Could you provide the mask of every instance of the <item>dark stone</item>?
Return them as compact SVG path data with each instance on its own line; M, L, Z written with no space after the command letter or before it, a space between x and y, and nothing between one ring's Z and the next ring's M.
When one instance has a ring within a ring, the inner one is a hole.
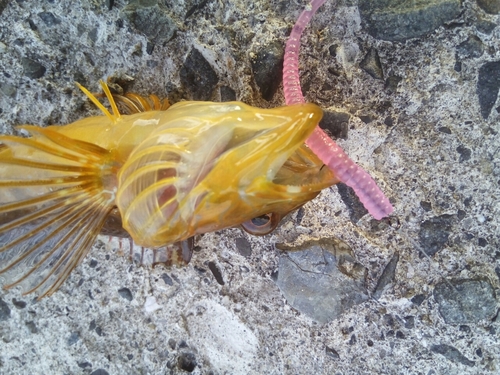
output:
M491 320L495 315L497 311L497 303L495 293L493 287L487 280L477 279L469 279L465 280L458 280L438 283L434 290L434 297L439 306L438 308L441 315L447 324L463 324L476 323L482 320Z
M112 10L112 8L114 4L114 0L106 0L106 8L107 6L108 10Z
M186 13L185 17L184 18L185 20L195 13L198 10L202 9L207 4L208 0L200 0L202 1L197 1Z
M243 237L240 237L235 239L235 241L236 247L241 255L246 257L250 257L252 253L252 249L251 244L247 239Z
M46 69L43 65L38 62L28 58L22 58L22 64L24 72L24 75L32 79L36 79L40 78L45 74L46 70Z
M452 346L444 344L437 345L432 345L430 350L434 353L440 354L449 360L455 363L460 363L467 366L471 367L475 365L475 362L468 359L462 354L459 350Z
M176 347L176 341L174 339L170 338L168 341L168 344L171 348L173 351Z
M122 13L129 21L134 28L139 32L145 35L151 43L162 45L172 39L177 29L176 25L163 7L159 5L156 0L132 0L130 4L124 7Z
M404 334L400 331L397 331L396 334L396 338L400 339L404 339L405 338Z
M282 80L282 73L284 54L284 48L281 42L277 41L265 46L255 53L256 57L251 61L251 65L255 82L259 88L262 96L265 100L270 101L276 92Z
M213 275L216 280L218 284L223 285L225 284L223 278L222 274L220 270L216 264L214 262L210 261L209 263L208 261L208 266Z
M420 203L421 208L425 210L424 211L428 212L432 211L432 204L430 202L422 201Z
M31 333L34 334L38 333L38 329L33 321L29 321L25 323L26 326Z
M97 260L93 259L92 259L89 264L90 269L91 268L95 268L96 267L98 263Z
M195 355L191 352L182 352L184 353L180 353L177 362L178 367L183 370L188 372L192 372L196 368L197 364Z
M336 350L330 347L326 346L325 349L325 351L326 355L334 359L340 359L340 356Z
M9 319L10 317L11 311L9 307L5 301L2 301L4 300L0 298L0 321L5 321Z
M180 340L178 344L178 347L181 348L187 348L188 346L187 342L184 340Z
M109 374L106 370L102 369L98 369L94 371L89 375L109 375Z
M356 222L368 213L368 212L355 193L353 189L342 183L338 183L336 185L340 196L345 205L348 207L351 221Z
M4 11L7 6L9 2L9 0L0 0L0 15L1 15L3 11Z
M220 88L221 102L231 101L235 101L236 99L236 93L233 89L228 86L221 86Z
M384 88L391 92L395 92L397 91L397 87L401 81L402 79L402 77L396 76L390 76L386 79Z
M42 12L38 13L38 15L45 24L46 25L49 27L51 27L59 24L62 22L51 12Z
M375 289L373 295L374 299L379 299L383 292L386 287L394 280L396 268L397 264L399 260L399 253L395 252L390 260L384 269L378 281Z
M408 316L404 318L405 322L405 328L409 329L413 329L415 325L415 317L413 316Z
M422 294L418 294L420 295L415 295L411 300L412 303L418 306L420 306L423 302L425 300L426 296Z
M479 239L478 237L478 246L483 247L487 246L488 242L485 238L480 237Z
M411 38L417 38L425 35L457 17L460 13L461 9L461 0L420 0L417 5L411 1L366 0L359 0L359 8L362 20L366 27L368 33L378 39L393 41L404 41Z
M21 300L18 300L14 298L13 297L12 302L13 304L16 308L21 309L25 308L27 305L27 303Z
M168 274L164 273L161 276L162 280L166 283L165 284L172 286L173 285L173 281L171 277Z
M384 74L383 70L378 53L378 51L374 48L370 48L369 52L368 52L360 63L360 67L366 72L373 78L383 80L384 78Z
M484 46L481 40L477 36L473 35L468 38L468 39L457 46L457 51L462 57L467 58L477 58L481 56L484 52Z
M78 367L82 368L83 369L92 368L92 364L88 362L84 361L86 362L77 362Z
M459 145L456 150L460 155L459 159L459 163L461 163L465 161L470 160L472 152L471 150L467 148L462 145Z
M394 124L394 119L390 116L389 116L384 119L384 124L389 127L392 127Z
M133 297L132 293L131 292L128 288L122 288L118 290L119 295L123 298L129 300L127 301L132 301Z
M321 323L326 323L340 316L348 309L367 300L368 296L365 285L366 269L355 260L352 250L343 242L335 238L324 238L316 241L308 241L301 245L296 247L287 246L282 244L276 244L277 249L288 251L279 258L279 268L276 282L287 301L293 307L314 320Z
M78 342L80 338L80 337L78 332L72 332L67 340L67 344L70 346Z
M329 132L334 138L347 139L348 135L348 126L350 117L350 114L344 112L328 111L324 111L323 116L319 124L320 127L325 130L328 130Z
M445 134L452 134L451 130L447 127L443 126L444 127L440 127L439 126L438 131Z
M476 27L478 31L484 34L489 35L490 35L497 26L497 24L493 22L491 22L487 20L479 19L476 23Z
M216 73L212 67L202 54L196 49L196 48L192 48L180 70L180 75L181 83L190 94L192 100L210 100L213 92L219 80Z
M348 344L351 345L355 345L357 342L356 336L354 334L352 335L351 336Z
M477 3L479 7L483 9L486 13L492 14L496 14L500 13L500 1L498 0L477 0Z
M422 251L429 256L432 256L442 249L448 240L452 227L453 215L440 215L442 216L435 217L425 221L421 224L421 228L419 232L419 241L422 247ZM423 257L424 253L419 255Z
M484 119L488 118L494 105L495 105L500 87L500 61L491 61L493 62L488 62L482 65L479 70L476 92L477 93L481 110L481 114Z

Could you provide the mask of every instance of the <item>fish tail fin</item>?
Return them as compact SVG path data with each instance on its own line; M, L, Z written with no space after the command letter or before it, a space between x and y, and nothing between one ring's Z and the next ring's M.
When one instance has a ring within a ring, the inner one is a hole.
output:
M0 278L4 278L4 289L20 285L25 294L37 291L39 298L54 293L84 257L93 243L114 203L114 195L112 179L113 174L110 152L96 145L69 138L53 130L40 128L33 126L24 126L23 129L31 133L32 137L26 138L11 136L0 136Z

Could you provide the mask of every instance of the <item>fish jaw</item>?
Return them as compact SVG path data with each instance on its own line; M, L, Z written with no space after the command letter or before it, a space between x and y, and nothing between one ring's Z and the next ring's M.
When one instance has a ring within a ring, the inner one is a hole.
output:
M172 106L166 113L170 119L137 148L119 173L117 205L122 215L124 227L139 245L147 247L158 247L185 239L197 234L231 227L266 213L286 211L299 206L316 196L321 189L300 186L308 183L297 177L297 186L280 185L273 182L275 177L288 158L302 145L322 116L321 108L311 103L271 109L254 108L238 102L227 103L187 102ZM165 145L165 168L158 160L145 171L141 160L151 160L149 149L158 154L158 143ZM138 180L146 177L150 180L147 184Z

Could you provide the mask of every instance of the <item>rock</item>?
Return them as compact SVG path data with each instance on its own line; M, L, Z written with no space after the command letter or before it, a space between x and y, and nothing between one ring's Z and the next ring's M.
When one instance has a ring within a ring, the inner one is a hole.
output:
M179 355L177 364L179 368L185 371L189 372L193 372L196 367L197 364L195 355L191 352L183 352Z
M425 35L433 31L447 22L449 22L458 16L461 10L461 0L422 0L418 2L377 0L359 0L359 7L362 19L366 25L367 32L376 38L384 40L395 41L403 41L412 38L417 38Z
M486 63L479 68L476 93L477 93L481 110L481 114L484 119L488 118L496 102L500 87L500 61L493 61Z
M321 323L326 323L338 317L349 308L368 299L368 295L365 286L366 269L356 261L351 249L343 242L334 238L326 238L316 241L310 241L300 246L294 247L277 244L277 249L289 251L280 257L278 273L277 284L290 305L304 314Z
M495 293L492 286L488 281L480 279L469 279L465 280L458 280L438 283L434 290L434 297L439 306L439 312L447 324L459 324L476 323L482 320L490 320L495 316L497 309L497 303Z
M24 75L28 77L29 78L36 79L40 78L45 74L46 70L46 68L40 63L34 60L27 58L22 58L21 62L24 70Z
M440 215L442 216L435 217L425 221L421 224L421 228L419 232L419 241L422 247L422 251L429 256L432 256L442 249L446 243L451 232L453 217L452 215ZM419 255L423 257L424 253Z
M276 92L282 80L282 73L284 53L284 47L281 43L276 41L271 44L264 46L254 54L254 58L252 58L251 63L254 79L260 90L262 96L265 100L270 101Z
M185 89L190 93L191 99L196 100L210 100L213 92L219 80L214 70L210 64L200 52L196 48L192 48L185 61L180 71L180 76L181 82Z
M456 363L460 363L467 366L471 367L475 365L475 362L468 359L462 354L459 350L452 346L444 344L439 344L431 346L431 351L435 353L440 354L447 358L449 360Z
M250 243L246 238L242 237L239 237L235 239L235 243L238 250L241 255L246 257L250 257L252 253L252 248Z
M213 275L216 280L218 284L223 285L225 284L223 278L222 274L219 268L215 263L210 261L209 263L208 261L208 266Z
M384 80L384 74L383 70L378 53L378 51L374 48L370 48L369 52L368 52L360 63L360 67L368 73L372 78L377 79Z
M395 252L391 259L387 264L382 273L378 281L375 289L373 295L374 299L379 299L382 294L387 286L394 280L396 268L397 264L399 260L399 253Z
M5 321L9 319L10 317L11 311L7 303L0 298L0 321Z
M156 0L134 0L124 7L122 13L129 21L134 28L139 32L143 34L154 44L162 44L167 42L172 39L177 28L175 24L164 7L160 6Z
M458 54L465 58L477 58L483 55L484 51L484 46L481 40L477 36L473 35L468 37L468 39L457 46L457 50Z
M123 298L129 301L132 301L133 297L132 292L127 288L122 288L118 290L119 295Z
M324 111L323 116L319 124L322 129L326 130L336 139L348 139L348 127L351 114L344 112L328 111Z
M357 196L352 188L342 183L338 183L336 186L339 194L342 200L349 210L350 218L351 222L356 222L368 213L368 212Z
M490 14L496 14L500 13L500 0L477 0L477 5L481 8L486 12Z

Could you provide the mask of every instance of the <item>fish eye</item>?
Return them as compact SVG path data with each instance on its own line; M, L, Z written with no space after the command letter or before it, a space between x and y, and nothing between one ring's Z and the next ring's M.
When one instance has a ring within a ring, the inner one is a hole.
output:
M273 231L277 226L281 220L281 216L276 213L270 213L261 215L245 222L240 225L244 230L250 234L255 235L264 235L269 233Z

